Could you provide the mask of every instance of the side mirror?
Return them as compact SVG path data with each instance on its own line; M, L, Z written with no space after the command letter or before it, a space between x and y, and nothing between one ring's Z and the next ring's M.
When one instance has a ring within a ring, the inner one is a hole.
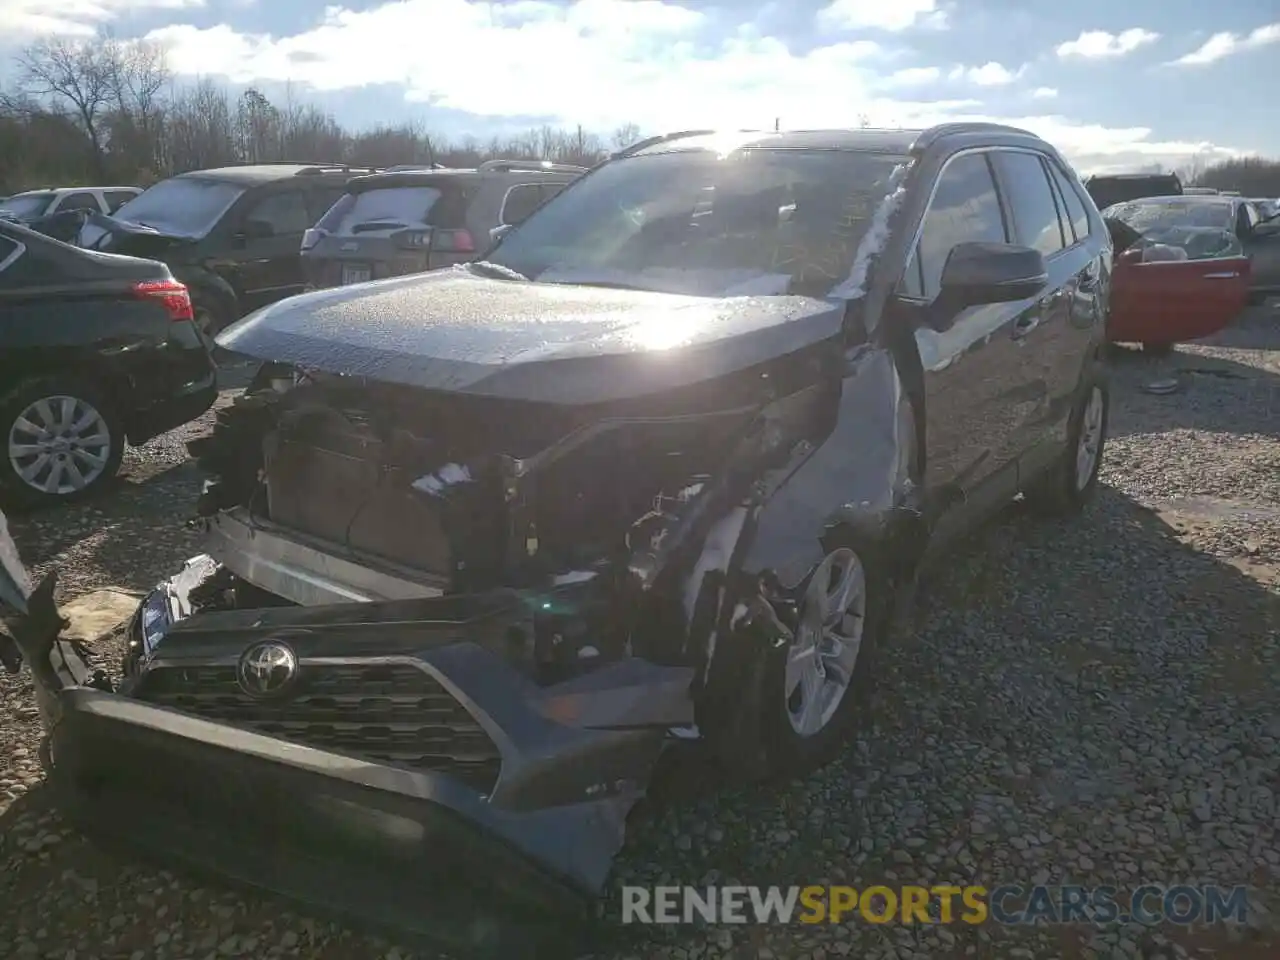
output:
M490 229L489 236L491 243L496 243L502 239L514 229L514 225L510 224L500 224Z
M929 322L935 329L946 330L960 311L973 306L1020 301L1036 296L1048 283L1047 269L1042 255L1034 249L1010 244L982 242L963 242L953 247L944 265L940 283L940 292L929 310Z

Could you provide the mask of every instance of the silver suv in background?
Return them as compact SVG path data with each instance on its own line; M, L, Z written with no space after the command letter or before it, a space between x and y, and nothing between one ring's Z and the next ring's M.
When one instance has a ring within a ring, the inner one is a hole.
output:
M58 213L73 211L87 211L106 214L114 213L118 208L141 193L142 189L135 186L110 186L106 187L86 187L46 188L19 193L0 201L0 209L7 214L6 219L27 223Z
M434 167L399 167L349 181L347 191L303 237L301 253L308 287L318 289L419 272L466 262L485 250L498 227L517 225L544 202L587 171L585 167L540 161L490 160L471 170Z

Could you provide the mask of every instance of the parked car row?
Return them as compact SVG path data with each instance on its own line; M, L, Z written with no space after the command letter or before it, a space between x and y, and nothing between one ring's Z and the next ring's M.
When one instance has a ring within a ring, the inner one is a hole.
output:
M17 224L0 221L0 440L4 445L0 465L0 496L8 503L65 500L82 496L117 473L126 442L137 444L201 415L212 403L217 391L215 369L206 343L197 330L188 291L164 264L149 260L96 254L62 243Z
M310 288L356 282L460 262L487 248L492 227L515 221L582 172L583 168L518 161L491 161L474 170L403 168L385 172L328 164L263 164L206 170L177 175L150 188L113 216L90 215L76 241L86 248L158 258L166 262L191 290L198 325L210 336L255 309Z

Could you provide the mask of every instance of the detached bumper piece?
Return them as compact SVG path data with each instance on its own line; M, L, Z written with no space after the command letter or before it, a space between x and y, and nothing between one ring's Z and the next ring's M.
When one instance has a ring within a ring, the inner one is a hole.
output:
M556 683L542 684L478 640L505 629L506 600L454 598L202 614L176 624L119 692L91 688L78 672L34 667L65 661L65 642L23 643L49 728L50 779L61 806L85 832L112 845L284 895L315 910L419 939L466 956L566 957L586 939L631 807L643 794L670 727L691 723L690 670L627 657ZM284 696L254 696L238 672L254 650L284 641L296 655L297 679Z
M284 895L329 914L406 933L473 955L538 956L586 927L590 915L581 891L560 880L483 825L475 794L448 781L406 777L393 770L191 718L90 689L73 687L62 694L63 718L52 738L53 781L61 807L87 832L110 845Z

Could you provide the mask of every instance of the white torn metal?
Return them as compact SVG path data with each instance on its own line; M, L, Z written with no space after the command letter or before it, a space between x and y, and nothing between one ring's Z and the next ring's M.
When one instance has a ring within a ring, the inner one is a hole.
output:
M454 463L448 463L433 474L428 474L415 480L411 485L413 489L438 497L449 486L471 481L472 477L467 467Z
M895 168L890 177L890 189L873 214L871 223L858 246L850 272L846 280L831 290L829 297L842 300L855 299L865 294L868 275L873 261L881 254L889 239L889 221L904 199L906 192L904 180L910 165L905 163Z
M713 526L704 542L703 550L685 585L683 599L687 623L692 621L698 594L706 574L715 570L723 571L727 569L747 518L747 507L739 506L730 511Z
M687 740L696 740L701 738L701 731L695 723L684 727L673 727L668 729L668 734L676 739Z
M557 575L553 578L553 584L559 586L585 582L594 579L598 574L594 571L571 571L563 574Z

